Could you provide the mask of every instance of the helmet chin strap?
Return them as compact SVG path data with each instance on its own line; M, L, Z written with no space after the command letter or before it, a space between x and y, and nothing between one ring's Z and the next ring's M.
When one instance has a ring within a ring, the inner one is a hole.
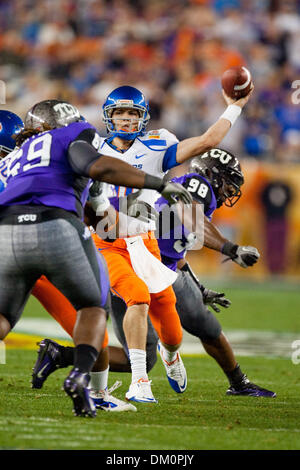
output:
M125 140L133 140L139 135L141 135L141 131L132 132L118 131L111 131L109 135L114 138L117 137L118 137Z
M224 202L221 198L220 190L226 197L226 194L224 190L225 181L222 177L221 180L221 185L220 182L220 176L217 180L217 177L213 183L212 181L212 185L216 198L217 204L217 208L220 208L223 204L227 203L226 202L227 197Z
M241 192L240 188L236 187L235 186L236 191L234 195L229 195L225 192L224 187L226 183L226 182L223 178L222 185L222 186L220 186L214 191L216 196L217 204L217 208L221 207L223 204L227 207L233 207L240 198L242 193ZM225 196L225 200L223 201L221 200L221 196L219 193L220 189L223 193L223 196ZM218 197L216 194L217 191Z

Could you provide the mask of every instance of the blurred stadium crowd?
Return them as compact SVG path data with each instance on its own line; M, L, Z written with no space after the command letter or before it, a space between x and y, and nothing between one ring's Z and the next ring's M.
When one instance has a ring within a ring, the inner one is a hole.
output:
M292 104L292 84L300 75L300 2L296 0L275 1L267 0L94 0L0 0L0 78L7 84L7 108L21 115L34 103L43 99L61 97L77 105L86 118L104 132L101 120L101 106L105 97L113 88L122 84L130 84L142 90L150 101L152 122L150 128L167 127L181 139L202 133L221 113L224 107L219 78L224 70L234 65L246 65L251 71L255 85L255 93L251 102L224 142L224 146L242 156L250 156L258 160L293 162L300 162L300 105Z

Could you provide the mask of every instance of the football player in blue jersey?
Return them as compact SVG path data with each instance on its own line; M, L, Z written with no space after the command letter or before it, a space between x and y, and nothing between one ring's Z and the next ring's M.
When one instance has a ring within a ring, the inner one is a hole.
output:
M132 371L132 381L126 396L129 401L155 402L146 370L146 354L147 320L148 314L161 340L162 359L170 385L176 393L183 393L187 386L187 376L179 351L182 335L182 329L176 309L176 299L171 286L174 281L174 273L160 268L158 263L151 263L154 257L160 261L159 247L153 234L155 223L142 224L139 220L135 226L130 223L130 233L105 239L101 236L93 240L107 261L112 289L127 303L127 310L124 322L124 329L127 340ZM216 146L226 135L248 101L252 92L236 102L224 94L227 108L217 121L202 135L178 141L177 137L165 128L149 131L145 130L149 119L149 107L144 95L134 87L122 86L110 92L103 106L103 116L109 135L101 140L100 147L101 153L127 162L152 174L163 176L166 171L207 150ZM156 191L142 191L137 199L153 206L157 197ZM118 198L129 194L126 188L119 186L114 189ZM127 240L128 236L135 237L134 241Z
M4 188L6 183L7 175L7 170L9 159L3 160L15 147L16 143L14 137L24 128L24 124L21 118L14 113L7 110L0 110L0 193Z
M172 202L175 196L186 203L191 201L190 195L182 186L163 182L161 178L154 177L128 165L98 153L98 142L100 137L90 124L82 121L79 111L69 103L57 100L46 100L33 106L26 115L24 128L16 137L17 150L11 158L5 190L0 195L0 339L4 339L18 321L35 282L44 275L67 297L77 310L77 319L73 334L75 349L74 367L64 382L64 389L73 401L76 416L96 416L96 411L87 389L89 374L99 353L105 332L106 316L109 306L109 280L104 260L97 254L88 229L81 221L87 196L90 179L125 185L130 187L156 189L163 194Z
M160 337L163 363L165 367L170 385L178 393L184 392L187 384L186 372L179 353L182 334L181 324L176 309L176 298L171 287L175 277L171 270L163 270L156 261L160 259L159 247L153 233L156 225L151 222L142 224L138 220L130 233L109 239L94 238L97 247L107 261L112 290L125 300L127 308L124 324L132 370L132 381L125 397L129 400L149 403L155 402L146 370L146 347L148 313ZM201 153L218 145L228 132L247 103L253 90L245 97L236 102L224 94L227 108L217 121L202 135L178 142L177 138L165 128L147 132L145 129L149 119L149 108L143 94L134 87L123 86L111 91L103 106L103 113L109 136L100 140L98 147L101 154L108 155L120 161L125 161L152 174L163 176L166 171ZM153 206L157 197L156 191L143 191L137 198L141 201ZM123 184L115 187L116 197L126 196L129 192ZM155 263L155 275L148 273ZM139 265L139 269L134 269L131 262L133 257L135 266ZM137 242L128 240L128 235L136 238ZM144 256L138 256L137 252L143 250Z

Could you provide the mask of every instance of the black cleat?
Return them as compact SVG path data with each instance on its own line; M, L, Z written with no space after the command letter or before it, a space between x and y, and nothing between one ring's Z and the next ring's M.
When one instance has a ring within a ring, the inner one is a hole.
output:
M77 369L72 369L69 375L65 380L63 388L67 395L72 399L74 407L73 412L76 416L85 417L89 417L93 418L96 417L96 409L93 401L90 397L88 388L87 388L90 378L88 373L82 373Z
M250 382L245 374L242 379L239 383L233 385L233 384L229 387L226 393L227 395L244 396L263 397L274 398L276 397L276 393L263 388L255 384Z
M38 356L35 364L33 370L31 383L33 388L37 389L41 389L44 383L48 376L60 367L59 361L61 356L61 350L62 346L55 342L50 339L43 339L39 344Z

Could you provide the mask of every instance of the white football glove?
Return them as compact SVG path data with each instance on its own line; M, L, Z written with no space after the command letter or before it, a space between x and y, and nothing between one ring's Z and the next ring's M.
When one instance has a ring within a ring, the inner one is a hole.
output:
M243 246L235 245L230 242L226 242L222 249L222 253L226 255L236 263L242 267L245 268L252 266L257 262L260 257L258 250L254 247L250 246Z
M99 181L94 181L92 185L90 186L89 191L89 201L91 204L93 209L96 213L97 215L106 211L108 208L110 204L109 200L105 195L103 192L104 184L106 184Z
M236 251L236 258L233 258L233 261L241 266L241 267L246 268L250 266L252 266L257 262L260 257L260 255L258 251L255 247L249 246L239 246Z

